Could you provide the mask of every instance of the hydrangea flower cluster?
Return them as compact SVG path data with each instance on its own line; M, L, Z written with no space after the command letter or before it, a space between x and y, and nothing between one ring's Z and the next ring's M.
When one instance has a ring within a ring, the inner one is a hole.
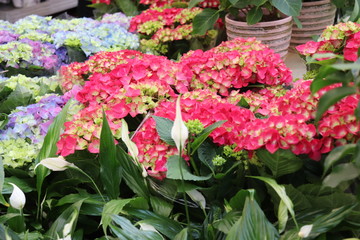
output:
M6 66L4 67L26 68L30 66L35 66L43 68L48 69L48 70L57 68L59 66L60 62L55 52L56 52L55 46L49 43L43 43L39 41L33 41L29 39L22 39L17 41L12 41L4 44L0 44L0 64L1 62Z
M255 118L252 112L248 109L240 108L235 105L228 103L212 92L205 90L190 92L182 97L181 104L183 120L186 122L197 119L206 127L220 120L227 120L224 124L212 132L210 136L214 143L221 145L232 145L234 141L244 128L247 122L251 121ZM166 174L166 162L168 157L177 153L176 147L167 144L160 139L156 129L156 124L153 118L149 118L133 139L139 150L139 160L147 170L151 176L161 179L165 178ZM175 101L164 101L154 110L154 115L167 118L174 120L175 116Z
M358 33L360 30L360 24L352 22L348 22L344 23L340 23L332 26L329 26L325 29L317 42L313 41L310 41L304 44L300 45L296 47L300 54L307 56L312 56L317 53L333 53L343 55L345 60L352 61L356 61L358 57L357 52L360 46L360 36Z
M140 3L146 5L150 5L150 8L163 7L177 6L176 5L176 4L181 3L188 4L189 0L140 0ZM218 8L220 4L220 1L218 0L202 0L198 5L202 8Z
M130 31L137 31L142 38L141 41L141 47L146 51L161 54L166 54L170 43L177 40L189 40L193 38L192 31L192 21L196 15L202 11L202 9L197 7L192 8L151 8L132 18L130 25ZM205 36L196 36L206 44L216 37L216 30L206 32Z
M262 44L254 38L244 39L239 38L231 41L225 42L214 48L205 52L201 50L191 51L185 55L180 59L180 63L181 72L191 79L190 84L190 90L195 89L202 89L207 88L217 92L224 96L228 96L231 89L239 89L253 83L261 83L267 85L274 85L289 84L292 80L291 72L281 59L279 55L274 54L274 51Z
M41 147L48 128L54 119L71 96L70 93L63 96L59 96L54 94L45 97L39 100L39 102L25 107L17 107L9 116L9 121L3 130L0 130L0 156L2 157L4 165L14 168L23 167L29 164L31 164L36 157Z

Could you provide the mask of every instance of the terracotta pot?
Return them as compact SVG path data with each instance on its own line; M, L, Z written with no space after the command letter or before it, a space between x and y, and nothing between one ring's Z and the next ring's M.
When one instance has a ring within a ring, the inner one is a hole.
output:
M312 36L319 36L326 27L333 24L334 22L336 11L336 7L331 2L331 0L319 0L321 1L309 2L303 2L302 10L298 18L302 24L302 28L298 28L295 23L293 26L291 42L291 49L298 45L303 44L309 41L313 40Z
M292 25L292 17L285 16L284 15L282 19L273 21L261 22L251 25L249 25L245 22L234 20L230 14L225 15L226 29L228 41L238 37L246 38L255 37L263 43L267 45L271 48L275 50L275 52L280 54L283 59L288 52L291 37Z

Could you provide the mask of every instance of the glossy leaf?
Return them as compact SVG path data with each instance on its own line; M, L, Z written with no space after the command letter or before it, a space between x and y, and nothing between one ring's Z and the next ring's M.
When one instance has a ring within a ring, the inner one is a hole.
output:
M233 225L239 220L241 216L241 212L237 211L230 211L222 218L214 222L213 225L215 228L225 233L226 234L228 234Z
M3 190L3 189L5 178L4 168L3 163L2 157L0 155L0 203L4 205L7 205L7 203L2 194Z
M347 144L345 145L336 147L329 153L325 160L324 165L324 173L327 173L328 171L333 165L344 157L355 152L356 146L356 144Z
M274 240L279 239L279 235L277 231L274 227L268 220L258 204L254 198L253 193L248 197L247 197L241 218L234 224L230 230L226 240L236 240L240 239L244 240L265 239L270 239Z
M214 148L214 144L211 143L207 141L206 141L201 144L197 151L198 156L200 161L206 166L214 172L214 166L212 161L217 154L215 149Z
M244 207L245 202L247 197L249 197L249 191L242 189L241 190L237 192L237 194L230 199L229 204L233 210L239 210L241 211Z
M7 239L12 240L21 240L19 236L13 231L9 228L5 226L2 224L0 224L0 239L9 240Z
M343 163L345 164L340 164L334 167L332 171L329 175L327 175L323 181L323 185L326 186L334 188L338 186L341 182L352 180L359 177L360 175L360 168L359 168L353 163Z
M323 114L328 110L328 108L345 97L356 93L356 89L352 87L340 87L331 90L327 92L320 98L317 109L315 121L318 122Z
M360 141L358 141L356 145L356 150L353 157L355 165L360 168Z
M271 4L280 11L286 15L291 16L299 16L301 8L302 8L302 1L300 0L270 0Z
M0 112L3 113L9 113L17 107L20 106L26 106L32 102L33 101L33 97L31 92L25 87L18 84L15 88L7 97L7 98L2 101L0 101L1 102L0 107Z
M345 82L346 77L344 72L340 72L338 71L336 72L331 74L327 76L326 75L326 79L323 79L317 76L313 82L311 84L310 89L312 93L316 93L317 92L321 89L328 86L332 85L332 84Z
M194 19L193 20L193 30L192 34L197 35L205 35L206 32L214 27L214 25L219 17L219 11L214 9L207 8L203 10L203 11L196 15Z
M288 219L288 211L286 206L284 202L281 200L279 205L278 212L278 227L279 233L281 233L285 230Z
M174 240L187 240L188 238L188 228L183 228L185 229L181 230L182 231L178 233L174 238Z
M9 120L8 117L8 115L4 113L0 113L0 130L4 128L7 124Z
M155 213L165 217L168 217L170 214L173 208L173 204L169 202L164 200L161 198L153 196L150 196L150 200L151 206L152 208Z
M120 10L128 16L134 16L138 14L138 12L137 7L133 1L129 0L115 0L116 5L120 8Z
M198 176L194 175L190 172L189 168L186 164L185 160L177 155L173 156L170 156L167 160L167 165L166 163L167 170L166 177L169 179L181 180L183 176L183 180L198 181L202 181L207 180L211 178L211 175L205 176Z
M266 150L264 149L257 149L256 154L259 158L271 171L274 177L275 178L298 171L302 166L304 162L289 150L285 150L281 149L277 150L276 152L272 154Z
M213 124L212 124L204 129L194 140L191 145L191 149L192 151L191 155L195 154L195 152L206 139L215 129L219 127L224 123L226 122L226 120L222 120L217 122Z
M257 23L260 22L263 16L263 12L261 8L262 7L254 7L248 12L246 16L246 20L249 25L252 25Z
M198 3L205 1L203 0L190 0L188 4L188 8L191 8L195 7Z
M100 151L99 155L100 169L100 177L102 181L105 191L112 199L116 199L120 193L120 185L122 173L121 170L120 165L116 158L116 147L114 141L115 141L106 117L105 112L103 112L103 120L101 132L100 137Z
M171 130L173 126L174 122L171 120L163 117L153 116L152 116L156 122L156 128L157 132L159 135L161 140L172 146L175 146L175 143L171 136Z

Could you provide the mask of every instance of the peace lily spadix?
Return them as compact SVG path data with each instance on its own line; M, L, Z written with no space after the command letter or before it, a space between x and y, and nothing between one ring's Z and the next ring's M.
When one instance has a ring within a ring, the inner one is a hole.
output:
M9 183L13 186L13 191L9 199L11 207L16 208L14 209L22 210L26 202L26 200L25 195L21 189L14 184L13 183Z
M180 102L180 96L179 96L176 103L176 114L173 126L171 132L171 136L174 141L179 152L180 153L184 147L185 145L185 143L188 137L188 130L184 123L182 119L181 113Z
M68 162L61 156L54 158L48 158L41 160L41 162L36 165L35 168L39 165L42 165L49 169L53 171L63 171L69 168L70 167L77 167L72 163Z

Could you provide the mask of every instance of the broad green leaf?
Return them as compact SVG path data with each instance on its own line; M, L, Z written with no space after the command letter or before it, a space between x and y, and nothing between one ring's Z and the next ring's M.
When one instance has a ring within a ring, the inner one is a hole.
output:
M347 144L345 145L336 147L329 153L325 160L324 165L324 174L328 172L328 171L333 165L344 157L355 152L356 146L356 144Z
M214 144L210 142L206 141L202 143L198 149L197 153L200 161L206 166L214 172L214 166L212 161L216 156L216 151L214 148Z
M0 113L0 130L4 128L7 124L9 120L8 117L8 115L4 113Z
M25 193L31 192L35 190L33 186L34 182L32 178L20 178L13 176L9 177L6 177L4 180L4 186L3 184L2 194L11 194L13 190L13 187L8 183L12 183L16 185Z
M1 102L0 107L0 112L5 113L9 113L17 107L20 106L26 106L32 102L33 101L33 97L31 92L25 87L18 84L14 90L14 91L9 94L5 100Z
M147 203L144 199L145 198L129 198L131 199L126 199L112 200L109 202L105 204L102 215L101 220L101 222L104 233L106 233L108 227L111 222L113 214L114 215L116 215L123 211L123 208L127 205L136 204L136 205L140 204L144 204L144 208L148 208Z
M297 225L296 221L295 214L292 201L286 193L285 187L281 185L280 185L273 179L264 177L256 176L252 176L251 178L259 179L259 180L263 181L271 186L276 192L280 198L281 200L288 210L293 219L293 220Z
M136 6L132 0L115 0L116 5L120 8L120 10L128 16L134 16L138 14L137 6Z
M85 192L81 192L83 193L69 194L63 197L57 202L56 206L61 206L67 204L72 204L81 200L83 200L83 203L99 204L103 204L102 199L100 195L89 194Z
M354 114L357 120L360 121L360 102L359 100L357 107L354 112Z
M199 3L203 2L205 0L190 0L190 2L188 4L188 8L193 8L194 7Z
M173 239L174 236L180 232L183 228L180 223L170 218L165 217L146 210L136 209L132 208L130 209L126 208L127 213L132 216L142 219L142 221L151 225L162 234L163 234L169 238L169 239Z
M217 122L213 124L212 124L204 129L199 135L191 144L191 151L192 149L191 155L195 154L195 152L206 139L215 129L219 127L224 123L226 122L226 120L222 120Z
M58 218L52 224L50 228L47 232L46 235L50 237L49 238L53 239L57 239L59 237L57 236L64 237L63 234L64 226L69 223L72 222L71 234L73 233L76 227L77 221L80 211L80 209L83 203L84 199L73 204L60 214Z
M317 109L316 115L315 122L318 122L322 116L328 109L331 106L345 97L356 93L356 89L352 87L340 87L331 90L327 92L320 98Z
M284 202L281 200L279 205L278 212L278 227L279 233L281 233L285 230L288 219L288 211L286 206Z
M115 234L115 235L121 239L128 239L132 240L134 239L155 240L163 240L163 238L159 233L152 231L147 231L141 230L135 227L129 220L124 217L115 215L112 215L112 219L114 223L115 223L122 228L113 227L115 226L112 224L110 224L110 227Z
M156 122L156 129L159 135L161 140L172 146L176 146L174 141L171 136L171 131L174 122L171 120L163 117L153 116L152 116Z
M194 189L193 190L187 191L186 192L192 200L198 204L202 210L205 210L206 204L206 200L202 193L201 194L198 190Z
M353 157L355 165L359 168L360 168L360 141L358 141L356 145L356 150Z
M203 11L196 15L193 21L193 30L192 34L195 35L205 35L206 32L214 27L214 25L218 19L219 17L219 10L212 9L208 8L207 8L203 10Z
M246 20L249 25L252 25L257 23L260 22L263 16L263 12L261 8L262 7L254 7L247 13L246 18Z
M343 163L345 164L340 164L334 167L332 171L329 175L325 177L323 181L323 185L326 186L334 188L338 186L341 182L352 180L360 176L360 169L353 163Z
M190 172L189 168L186 164L185 160L177 155L173 155L175 156L170 156L167 160L167 165L166 163L167 170L166 177L169 179L181 180L181 179L185 180L196 181L202 181L207 180L211 178L211 175L205 176L198 176L194 175Z
M247 197L249 196L249 191L243 189L239 191L238 191L236 195L230 199L229 204L233 210L239 210L241 211L244 207L245 202Z
M325 215L322 215L316 218L315 219L312 224L313 224L313 227L310 233L309 238L314 238L320 235L329 231L335 227L345 219L352 211L355 206L356 205L351 205L349 206L343 206L339 208L335 209L334 209L329 213Z
M279 235L277 231L273 225L269 222L264 213L259 206L254 198L253 193L248 197L247 197L241 218L232 226L226 239L227 240L237 240L239 239L244 240L265 239L274 240L279 239Z
M154 196L150 196L150 200L151 206L154 212L162 216L167 217L169 216L173 208L173 204L160 198Z
M349 21L354 21L354 22L358 20L360 15L360 0L354 0L354 5L353 10L350 16Z
M104 111L103 112L103 122L100 137L100 151L99 155L100 169L100 177L106 192L112 199L116 199L120 194L120 185L122 176L122 172L119 163L116 158L116 147L114 141L115 141L113 136Z
M337 71L336 72L326 76L325 79L319 77L319 75L317 76L311 84L310 89L312 93L316 93L317 92L321 89L327 86L329 86L336 83L346 82L346 79L348 79L346 75L346 73Z
M257 149L256 154L259 158L271 171L274 177L275 178L298 171L302 166L304 162L289 150L285 150L281 149L277 150L276 152L272 154L265 149Z
M21 216L20 215L20 213L16 212L18 213L10 213L4 214L0 216L0 224L4 224L5 223L9 220L13 218Z
M270 0L271 4L280 11L286 15L291 16L299 16L301 8L302 8L302 0Z
M249 109L250 107L250 106L244 97L243 96L237 104L237 106L238 106Z
M71 104L72 100L69 100L62 110L55 118L53 122L48 129L48 131L44 139L44 141L39 153L34 163L37 164L42 160L49 157L56 157L57 148L56 144L58 141L65 122L68 110ZM40 202L41 190L44 179L49 174L50 170L40 164L36 169L36 184L38 195L38 205Z
M150 195L146 180L147 179L142 176L142 169L139 168L133 160L131 156L126 153L120 146L117 146L117 154L116 156L119 163L123 171L122 172L122 176L129 188L135 193L139 196L143 197L148 200Z
M2 224L0 224L0 239L7 240L21 240L21 238L13 231L9 228L5 226Z
M179 232L174 238L174 240L187 240L188 238L188 228L185 228Z
M222 219L216 220L213 224L214 228L215 228L225 233L226 234L228 234L233 225L239 220L241 216L241 212L237 211L229 211Z
M231 4L235 7L240 9L243 8L247 7L249 5L253 4L252 1L253 0L229 0Z

